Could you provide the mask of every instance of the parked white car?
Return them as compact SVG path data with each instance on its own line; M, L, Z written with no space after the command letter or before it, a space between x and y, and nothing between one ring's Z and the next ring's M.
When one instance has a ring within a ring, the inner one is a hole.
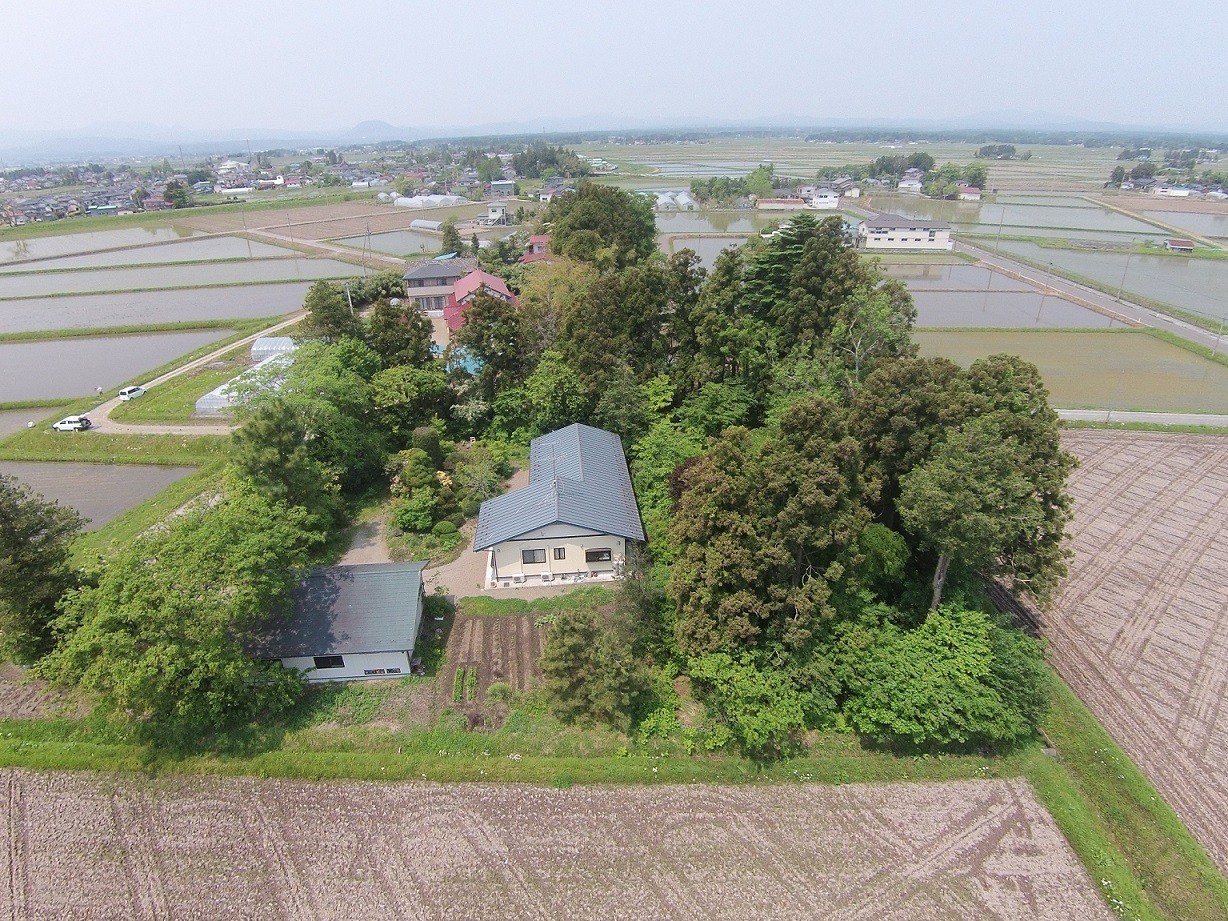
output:
M123 401L129 401L138 398L146 392L143 387L139 386L125 387L119 391L119 398Z
M57 431L85 431L92 427L92 424L88 417L83 415L71 415L53 424L52 428Z

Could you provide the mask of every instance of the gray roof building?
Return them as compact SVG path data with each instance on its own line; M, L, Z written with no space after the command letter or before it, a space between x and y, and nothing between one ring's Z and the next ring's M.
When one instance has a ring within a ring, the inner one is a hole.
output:
M422 596L422 572L426 562L403 563L343 565L315 569L296 588L293 615L267 634L259 644L260 654L278 658L353 654L392 651L412 651L423 615Z
M429 260L407 270L403 275L404 281L419 280L438 281L439 284L449 284L469 273L476 267L476 262L469 259L451 259L449 260Z
M644 541L644 532L621 443L617 434L577 423L531 441L529 482L527 486L484 502L480 509L473 550L482 551L502 542L552 524L561 523L639 541Z

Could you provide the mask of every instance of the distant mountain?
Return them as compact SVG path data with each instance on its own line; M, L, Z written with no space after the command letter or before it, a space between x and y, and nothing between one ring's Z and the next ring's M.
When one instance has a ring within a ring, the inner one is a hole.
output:
M632 118L595 114L527 120L407 127L399 127L380 120L365 120L348 129L294 130L260 128L246 129L194 129L145 123L106 123L68 131L0 131L0 167L42 163L74 163L89 159L170 158L234 153L283 147L315 147L439 139L518 137L558 134L775 130L803 133L826 129L899 131L1020 131L1088 133L1123 135L1173 136L1188 133L1228 137L1228 131L1203 128L1117 124L1038 112L1011 112L1003 111L945 118L820 118L792 114L746 119L665 116Z

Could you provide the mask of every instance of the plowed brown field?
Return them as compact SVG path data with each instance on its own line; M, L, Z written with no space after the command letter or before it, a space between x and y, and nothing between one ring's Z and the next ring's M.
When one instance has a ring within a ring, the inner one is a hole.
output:
M0 895L10 917L38 919L131 919L553 918L868 919L1108 919L1112 917L1052 820L1023 781L831 786L577 788L562 790L526 786L322 784L246 779L173 779L1 771L9 844Z
M1228 869L1228 725L1224 699L1228 689L1228 437L1085 431L1066 433L1065 444L1083 462L1070 481L1075 507L1072 571L1051 609L1038 617L1054 665L1191 829L1221 868Z

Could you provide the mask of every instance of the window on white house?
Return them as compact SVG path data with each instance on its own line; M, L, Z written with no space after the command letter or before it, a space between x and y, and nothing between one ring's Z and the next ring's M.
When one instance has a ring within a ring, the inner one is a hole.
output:
M522 550L522 564L537 564L545 562L545 550L544 549L536 549Z
M554 560L566 560L566 547L555 547L553 553Z
M313 661L315 669L335 669L344 667L344 660L342 655L327 655L325 656L317 656L313 657Z
M587 550L585 556L586 562L590 563L597 562L607 562L612 560L612 554L610 549L595 549L591 550Z

